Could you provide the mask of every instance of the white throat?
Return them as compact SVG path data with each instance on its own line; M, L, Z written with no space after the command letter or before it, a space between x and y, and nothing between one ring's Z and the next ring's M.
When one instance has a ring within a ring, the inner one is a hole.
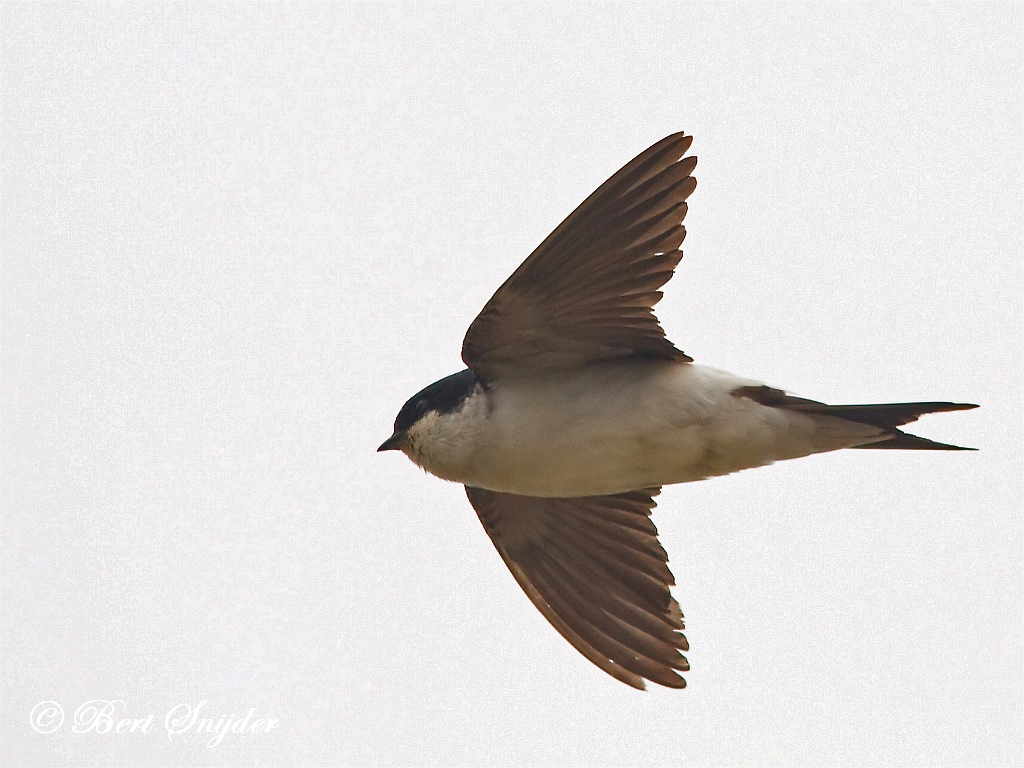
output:
M468 398L455 411L448 413L428 412L409 428L403 452L415 463L427 471L443 479L465 483L466 466L470 464L480 439L486 431L490 407L487 394L479 383Z

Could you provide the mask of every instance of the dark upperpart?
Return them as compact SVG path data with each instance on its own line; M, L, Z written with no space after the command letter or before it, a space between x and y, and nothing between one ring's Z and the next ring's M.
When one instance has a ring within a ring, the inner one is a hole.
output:
M427 412L451 413L459 407L473 391L479 380L474 372L469 368L443 378L431 384L413 396L404 404L395 421L395 433L404 432Z

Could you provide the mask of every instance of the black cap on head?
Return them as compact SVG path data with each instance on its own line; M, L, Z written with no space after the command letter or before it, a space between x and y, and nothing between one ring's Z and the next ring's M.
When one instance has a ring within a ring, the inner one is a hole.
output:
M400 449L404 433L425 414L431 411L442 413L450 413L457 409L472 392L479 380L474 372L468 368L433 383L416 394L405 403L396 418L393 435L379 447L377 451Z

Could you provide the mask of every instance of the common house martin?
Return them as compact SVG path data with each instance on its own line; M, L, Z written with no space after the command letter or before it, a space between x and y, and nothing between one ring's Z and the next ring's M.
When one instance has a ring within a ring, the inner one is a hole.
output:
M397 415L393 433L377 450L401 450L417 465L440 478L464 484L468 499L512 575L547 620L586 658L618 680L642 690L645 679L672 688L684 688L688 648L681 609L669 591L674 581L650 515L660 488L841 448L971 450L914 436L899 429L924 414L975 408L974 404L943 402L832 405L792 395L763 383L697 364L667 339L652 310L681 258L687 200L695 188L695 157L686 155L693 137L677 132L652 145L601 185L541 243L490 299L468 329L461 352L466 369L435 382L409 399Z

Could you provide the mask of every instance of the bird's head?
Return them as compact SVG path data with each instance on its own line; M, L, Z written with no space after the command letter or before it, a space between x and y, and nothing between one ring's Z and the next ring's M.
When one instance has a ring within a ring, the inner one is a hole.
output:
M401 450L419 464L417 446L422 438L434 431L431 427L444 417L457 411L473 393L480 382L472 370L466 369L431 384L410 398L403 406L396 417L393 434L379 446L378 451Z

